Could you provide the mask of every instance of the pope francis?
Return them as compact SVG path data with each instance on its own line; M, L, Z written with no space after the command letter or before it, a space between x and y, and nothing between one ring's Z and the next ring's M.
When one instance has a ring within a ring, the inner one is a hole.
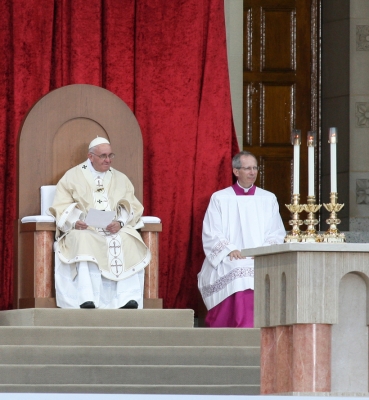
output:
M57 305L63 308L143 308L143 299L144 269L150 261L151 255L136 229L143 227L141 218L143 207L134 195L134 188L128 177L110 166L115 156L107 139L98 137L89 144L87 161L67 171L57 184L55 198L52 206L49 210L56 220L55 267L55 281ZM84 222L90 209L114 212L114 218L104 227L95 227Z

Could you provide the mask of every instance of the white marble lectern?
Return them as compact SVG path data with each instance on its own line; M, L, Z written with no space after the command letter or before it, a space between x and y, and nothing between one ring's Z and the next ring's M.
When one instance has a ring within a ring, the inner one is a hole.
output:
M280 245L276 245L242 250L243 256L255 256L255 327L261 327L261 394L294 394L324 392L329 393L368 393L368 332L369 244L287 243Z

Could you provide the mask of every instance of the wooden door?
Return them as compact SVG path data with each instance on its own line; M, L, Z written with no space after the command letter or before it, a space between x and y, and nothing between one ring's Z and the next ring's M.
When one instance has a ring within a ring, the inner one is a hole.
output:
M319 105L319 33L320 7L319 0L244 0L244 126L243 149L251 152L258 158L260 169L257 185L276 194L280 206L280 210L286 229L292 229L288 224L291 215L284 204L291 204L293 171L293 147L290 140L291 129L301 129L302 137L300 152L301 157L300 172L300 203L306 203L308 187L307 144L306 135L309 130L317 131L318 143L320 136ZM316 168L315 192L318 201L319 178L319 147L316 147Z

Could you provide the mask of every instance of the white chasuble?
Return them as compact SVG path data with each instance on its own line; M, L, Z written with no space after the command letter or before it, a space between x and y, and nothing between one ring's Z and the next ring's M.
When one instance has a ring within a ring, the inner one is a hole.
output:
M234 250L238 250L282 243L286 233L279 212L279 207L275 195L257 187L253 196L237 196L232 187L213 193L204 218L202 235L204 252L206 257L198 277L198 286L207 309L211 309L231 295L236 292L254 288L254 263L253 258L240 259L231 261L228 254Z
M62 263L69 265L71 277L75 277L77 273L76 264L82 261L96 263L103 277L115 281L126 279L146 267L150 261L151 255L137 230L143 226L141 218L143 208L134 195L134 188L128 178L122 173L112 168L104 173L90 172L91 165L88 160L66 172L57 185L54 202L49 211L56 218L57 228L56 236L57 242L55 248L58 257ZM117 220L123 222L124 226L117 234L113 235L106 230L89 227L85 230L77 230L73 228L75 222L79 219L84 219L91 207L102 210L115 211Z

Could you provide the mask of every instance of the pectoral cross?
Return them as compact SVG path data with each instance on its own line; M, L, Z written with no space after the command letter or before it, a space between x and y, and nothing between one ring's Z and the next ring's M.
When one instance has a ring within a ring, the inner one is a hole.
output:
M95 181L96 185L98 189L102 189L103 187L103 180L98 176Z

